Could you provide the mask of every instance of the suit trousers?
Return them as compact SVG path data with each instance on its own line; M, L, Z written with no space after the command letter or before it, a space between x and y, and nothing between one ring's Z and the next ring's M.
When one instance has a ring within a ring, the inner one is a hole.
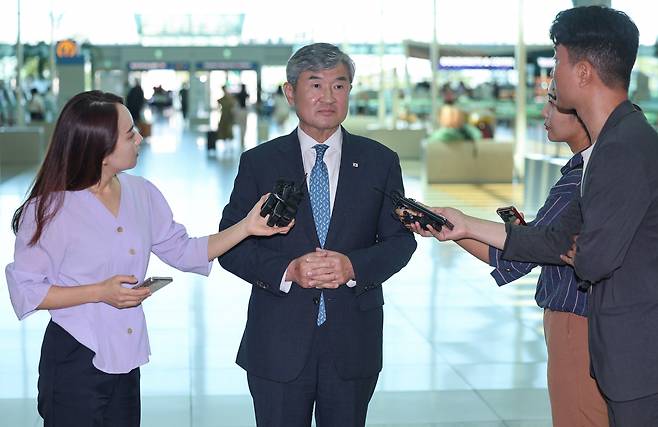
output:
M608 427L608 415L605 401L600 392L596 382L590 375L590 362L588 346L588 318L567 312L553 311L545 308L544 315L544 328L548 354L548 385L553 423L553 427Z
M377 383L378 375L366 378L346 380L341 378L336 370L327 334L327 323L317 327L309 357L300 375L293 381L286 383L273 381L248 374L248 382L254 405L257 427L310 427L314 405L316 427L365 427L368 405Z
M43 341L39 366L38 393L38 412L44 420L44 427L139 427L141 415L140 396L140 372L138 367L125 374L110 374L100 371L92 364L93 352L80 343L61 327L51 320L47 326Z
M653 427L658 426L658 394L654 394L649 396L629 401L624 401L620 402L607 399L609 418L611 427Z

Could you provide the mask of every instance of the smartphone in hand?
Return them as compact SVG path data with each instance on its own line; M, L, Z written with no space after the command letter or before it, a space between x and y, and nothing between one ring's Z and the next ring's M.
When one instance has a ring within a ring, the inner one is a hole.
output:
M162 288L173 281L173 277L157 277L153 276L155 277L150 277L146 279L141 283L134 287L133 289L149 288L152 294L153 293Z
M513 222L517 219L520 221L520 225L527 225L527 224L518 210L513 206L509 206L505 207L497 208L496 212L502 220L506 223Z

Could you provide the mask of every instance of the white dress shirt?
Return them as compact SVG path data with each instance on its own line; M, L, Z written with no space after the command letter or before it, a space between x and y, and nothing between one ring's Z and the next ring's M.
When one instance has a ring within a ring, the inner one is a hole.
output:
M328 170L329 179L330 201L330 211L334 210L333 209L338 181L340 168L342 149L342 130L340 127L323 143L329 147L325 152L323 158ZM310 187L310 177L313 166L315 165L317 152L313 147L319 143L298 127L297 131L300 142L304 171L307 176L306 182ZM280 286L280 290L286 293L289 292L292 282L285 280L287 268L283 275ZM346 285L353 288L357 283L351 279Z
M325 152L323 159L328 169L330 197L330 211L334 210L333 209L339 173L342 150L342 132L340 126L323 144L329 147ZM311 172L316 160L316 151L313 146L320 144L298 127L297 132L300 143L303 163L304 171L307 176L306 183L310 190L310 182Z
M581 152L581 156L583 157L583 164L582 181L580 189L581 191L581 196L584 194L585 174L594 146L594 143L591 145L586 149Z

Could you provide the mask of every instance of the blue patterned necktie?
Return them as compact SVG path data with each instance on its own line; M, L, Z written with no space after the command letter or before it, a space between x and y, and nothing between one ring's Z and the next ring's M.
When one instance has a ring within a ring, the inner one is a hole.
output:
M323 159L325 152L329 147L324 144L318 144L313 147L316 151L316 161L311 171L310 184L310 198L316 230L321 247L324 247L330 220L330 204L329 181L328 169ZM326 321L326 314L325 303L323 293L321 293L317 322L318 327Z

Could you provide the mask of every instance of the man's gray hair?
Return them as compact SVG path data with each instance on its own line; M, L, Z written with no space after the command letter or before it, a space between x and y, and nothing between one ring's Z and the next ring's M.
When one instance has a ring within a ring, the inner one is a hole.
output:
M315 43L303 47L293 54L289 60L286 67L286 75L288 83L295 86L301 73L305 71L320 71L335 68L341 63L345 65L348 71L350 84L352 83L355 72L355 65L351 58L337 47L331 44L325 43Z

